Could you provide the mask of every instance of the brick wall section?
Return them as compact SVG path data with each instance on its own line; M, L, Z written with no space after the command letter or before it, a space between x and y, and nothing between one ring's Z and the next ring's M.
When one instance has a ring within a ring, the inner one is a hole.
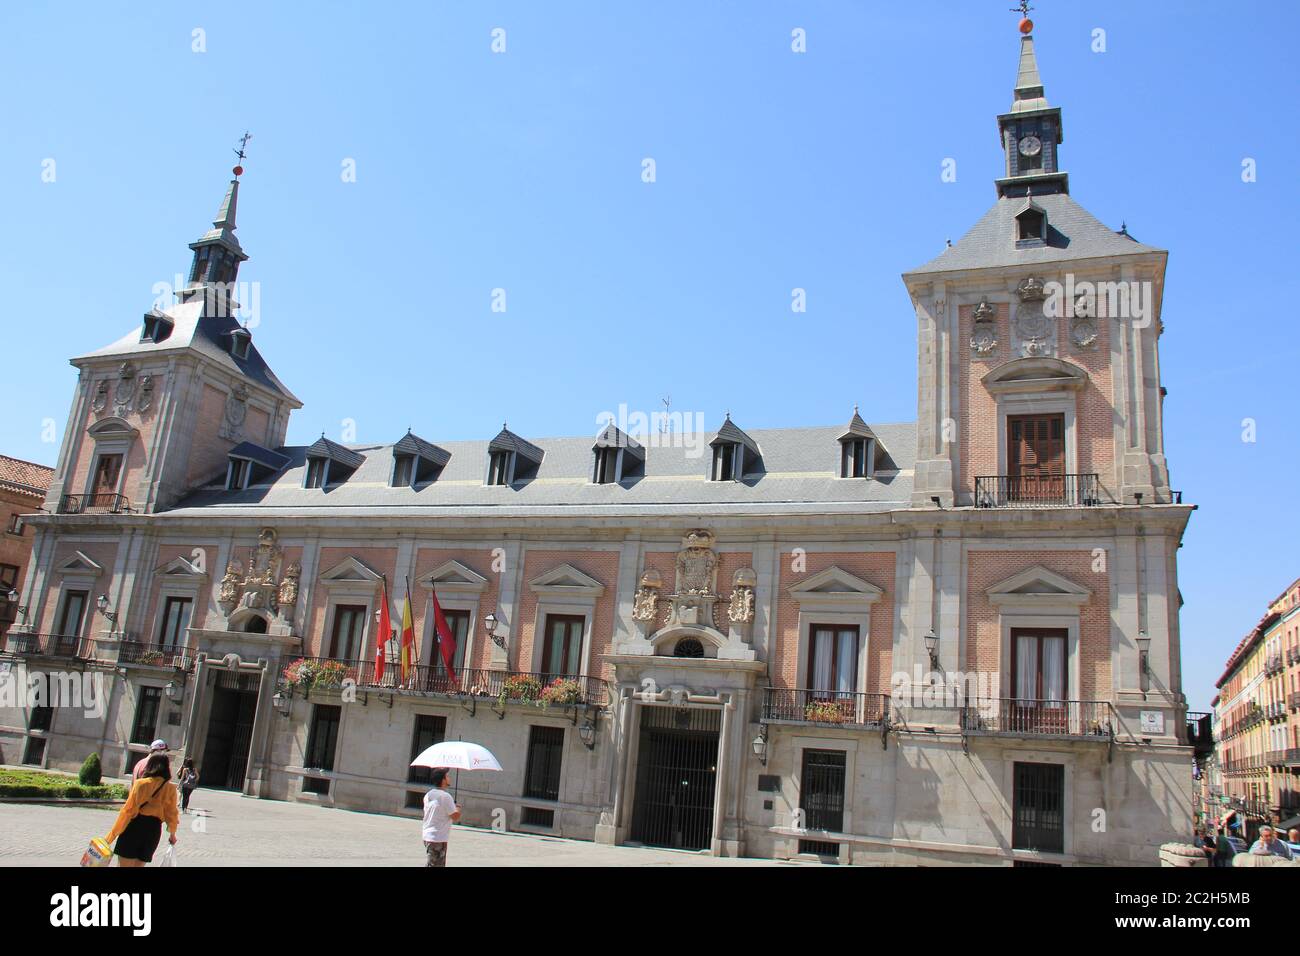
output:
M612 669L603 658L611 651L619 557L618 551L586 551L530 550L526 552L522 587L514 630L518 637L511 652L511 668L521 670L531 670L534 642L543 639L543 635L534 633L535 627L544 627L544 622L535 622L538 595L534 593L528 583L551 569L563 564L569 564L603 584L606 590L596 603L592 625L592 638L588 670L592 672L589 676L612 680Z
M214 574L215 563L219 548L215 542L181 545L160 545L155 560L148 601L144 617L138 623L137 639L143 642L152 643L158 640L162 624L160 592L168 576L155 572L178 557L194 563L193 551L197 548L203 548L208 578L206 584L200 589L191 613L190 628L203 628L207 625L208 610L214 579L218 582L224 573L224 567ZM287 568L292 561L301 561L301 548L297 548L297 556L290 559L287 552L282 568ZM242 557L238 559L246 565L246 560Z
M112 388L110 383L110 401L103 412L97 414L92 412L88 427L108 418L119 417L139 432L123 462L123 473L120 477L119 492L127 497L134 506L141 498L141 483L148 460L148 453L153 441L160 397L156 386L153 404L145 414L132 411L122 416L116 416L111 400ZM91 492L92 470L95 466L96 441L87 433L83 433L72 478L65 486L64 494L82 494ZM155 382L163 378L155 369Z
M355 558L377 573L387 576L391 597L396 589L404 586L404 581L395 585L397 550L395 545L390 548L359 548L327 547L320 550L316 573L318 577L349 557ZM328 635L324 633L328 618L331 589L318 579L313 586L311 607L307 618L308 626L304 646L306 656L324 656L328 646ZM375 622L372 614L366 622L362 654L363 659L373 659L375 648ZM372 603L372 611L378 609L379 591L376 587L376 598ZM393 621L394 627L400 627L400 621Z
M21 534L7 533L12 516L31 514L37 511L43 503L42 499L0 487L0 564L16 568L12 586L21 593L27 572L34 535L32 529L28 528ZM17 603L10 606L0 605L0 631L4 628L16 610Z
M226 466L229 451L236 443L217 436L224 418L227 393L211 384L204 384L193 434L193 440L185 483L187 487L193 487L212 478ZM250 418L253 411L250 407Z
M483 628L483 618L498 607L501 575L492 571L492 555L489 549L473 551L426 548L420 548L415 558L415 570L411 577L412 584L411 595L416 636L419 641L431 626L427 620L431 606L428 590L415 584L421 577L451 560L457 561L486 578L488 583L479 598L474 624L475 630L471 644L472 650L465 662L465 667L471 669L487 669L490 663L492 643ZM400 619L394 619L394 626L400 629ZM397 588L405 588L405 580L397 584ZM421 660L425 664L433 664L432 660ZM399 594L398 601L399 608L401 599Z
M1111 630L1108 575L1092 571L1093 558L1090 551L972 551L968 552L967 575L966 671L999 674L1000 693L1002 697L1015 696L1009 673L1001 673L1001 638L998 609L988 601L987 589L1026 569L1040 565L1091 591L1090 601L1079 609L1078 685L1080 697L1085 700L1110 700L1112 695L1111 652ZM1067 674L1067 687L1075 675Z
M983 359L973 354L969 344L973 328L973 305L964 305L959 308L958 362L960 374L957 392L965 401L965 421L959 419L957 436L961 461L958 494L964 496L973 495L976 476L998 475L998 446L1006 437L999 435L996 401L980 381L993 368L1015 358L1010 352L1011 337L1009 305L996 304L997 354L991 359ZM1083 391L1076 394L1077 468L1080 473L1098 473L1105 487L1112 492L1115 459L1114 436L1115 410L1111 401L1112 377L1110 366L1110 324L1108 320L1098 320L1098 339L1094 349L1077 350L1069 342L1069 319L1062 317L1057 320L1058 357L1087 371L1089 380Z
M115 542L80 543L66 540L59 543L56 552L53 567L57 567L73 556L79 550L102 568L102 572L91 587L88 606L80 636L92 637L107 626L107 622L94 607L98 595L107 592L111 582L119 544ZM54 571L48 583L47 599L38 630L39 633L54 633L63 590L63 575Z
M869 640L867 648L866 686L859 688L860 692L881 694L889 693L891 687L896 555L892 552L807 553L805 557L806 570L800 574L793 571L793 552L784 552L781 556L781 572L776 625L772 643L771 673L774 686L792 688L796 686L799 650L799 607L789 594L789 588L830 567L836 567L882 589L883 595L871 607Z

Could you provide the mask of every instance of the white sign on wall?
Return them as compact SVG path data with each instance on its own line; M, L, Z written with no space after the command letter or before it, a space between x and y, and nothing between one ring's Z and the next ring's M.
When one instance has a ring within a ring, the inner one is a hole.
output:
M1165 716L1163 711L1140 711L1140 718L1141 733L1145 735L1163 735L1165 731Z

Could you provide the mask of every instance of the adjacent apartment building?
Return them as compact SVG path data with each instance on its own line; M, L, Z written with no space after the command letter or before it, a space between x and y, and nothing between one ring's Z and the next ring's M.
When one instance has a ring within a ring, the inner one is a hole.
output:
M1022 35L1012 105L995 119L1005 165L992 206L961 240L902 277L917 329L918 418L902 424L870 421L868 405L830 426L761 430L737 413L697 452L674 431L629 435L613 421L597 435L545 439L503 430L488 441L441 441L436 420L386 442L285 445L289 417L301 404L232 314L232 285L246 256L235 233L240 181L231 181L212 228L194 243L189 287L121 338L71 360L80 375L45 514L31 520L36 551L20 597L30 614L4 645L15 671L101 673L108 688L102 714L65 706L0 708L0 751L69 769L96 750L110 773L125 773L156 735L198 761L204 782L261 797L415 815L428 778L409 759L437 739L473 739L495 751L506 771L459 775L465 822L603 841L781 858L805 855L858 864L1045 865L1156 864L1159 843L1191 836L1191 759L1180 673L1176 553L1192 508L1171 490L1163 445L1159 347L1166 252L1096 220L1074 199L1061 164L1062 112L1046 100L1031 35ZM390 642L383 676L375 671L376 611L387 593L395 622L410 592L420 664L403 675ZM442 663L430 611L435 591L455 638L455 680Z
M19 588L25 576L34 536L25 523L25 518L40 510L45 500L53 475L52 468L0 454L0 639L24 611L19 600Z
M1219 694L1214 702L1219 789L1214 795L1222 808L1238 811L1252 830L1265 822L1288 827L1300 825L1300 580L1295 581L1270 603L1266 614L1237 645L1216 685Z

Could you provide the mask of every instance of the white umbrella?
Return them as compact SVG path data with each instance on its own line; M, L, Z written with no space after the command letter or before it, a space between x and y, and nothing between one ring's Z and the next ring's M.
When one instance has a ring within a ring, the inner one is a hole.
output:
M428 748L412 760L410 766L457 769L503 771L502 767L495 756L483 746L474 743L461 741L444 741Z

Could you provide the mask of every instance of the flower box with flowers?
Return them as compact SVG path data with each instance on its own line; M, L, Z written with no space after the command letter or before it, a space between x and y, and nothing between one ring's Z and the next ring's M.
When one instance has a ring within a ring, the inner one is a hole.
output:
M283 675L287 684L308 689L335 689L341 687L346 676L347 668L342 662L332 661L314 661L306 659L298 659L285 668Z
M827 701L815 701L807 704L805 710L805 719L810 722L825 723L847 723L853 718L853 702L848 700L829 700Z
M578 703L581 698L581 689L577 681L569 678L557 678L544 688L541 694L541 700L548 704L566 705Z
M541 697L543 690L540 680L532 676L513 675L503 679L501 696L502 700L519 700L533 702L538 701Z

